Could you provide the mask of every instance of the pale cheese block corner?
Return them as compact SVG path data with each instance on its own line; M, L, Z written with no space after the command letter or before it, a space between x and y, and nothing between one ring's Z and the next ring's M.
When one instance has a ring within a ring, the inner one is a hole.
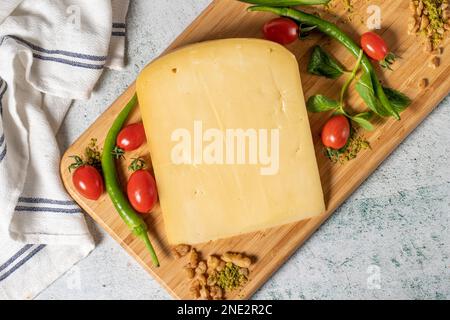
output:
M297 62L294 56L284 47L269 41L254 39L226 39L204 42L187 46L159 58L147 66L137 78L137 93L155 174L167 237L171 244L185 243L194 244L260 230L317 216L325 211L323 196ZM244 133L242 140L228 138Z

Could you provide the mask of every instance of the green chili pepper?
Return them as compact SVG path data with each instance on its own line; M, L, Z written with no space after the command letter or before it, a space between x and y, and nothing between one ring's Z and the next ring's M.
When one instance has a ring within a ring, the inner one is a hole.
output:
M331 1L329 0L240 0L243 2L254 4L279 7L291 6L306 5L314 5L327 4Z
M359 55L361 48L345 33L334 24L318 17L295 9L284 7L275 7L259 5L248 7L248 11L260 11L271 12L281 16L288 17L304 24L312 26L316 26L318 30L331 37L337 40L342 44L356 57ZM383 107L386 113L394 117L395 119L400 120L399 114L392 105L385 93L382 86L378 80L372 65L366 55L362 56L361 64L365 72L369 75L376 95ZM261 2L256 0L253 2Z
M141 216L135 212L122 190L117 175L116 166L113 154L113 151L116 145L117 136L129 114L137 102L136 93L119 114L113 123L105 139L101 162L106 188L111 200L120 216L126 224L131 230L133 234L143 240L150 253L153 264L157 267L159 266L159 262L153 247L149 239L147 232L148 228L145 222Z

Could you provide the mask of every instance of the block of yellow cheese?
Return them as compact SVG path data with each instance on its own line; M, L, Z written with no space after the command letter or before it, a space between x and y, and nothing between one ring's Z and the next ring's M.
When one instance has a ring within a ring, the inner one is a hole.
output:
M148 65L137 78L137 93L158 189L167 237L171 244L183 243L194 244L268 228L308 218L322 213L325 209L322 191L301 83L296 59L287 49L273 42L255 39L224 39L190 45L161 57Z

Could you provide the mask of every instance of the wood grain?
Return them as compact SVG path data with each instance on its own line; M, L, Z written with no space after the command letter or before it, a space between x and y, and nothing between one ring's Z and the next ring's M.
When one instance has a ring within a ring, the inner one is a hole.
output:
M378 71L384 84L402 91L414 100L412 104L402 115L401 121L377 119L375 132L365 134L373 150L362 151L356 159L344 165L332 164L323 154L319 136L320 129L327 117L323 114L310 114L310 119L327 210L319 217L280 227L208 243L197 246L205 257L210 254L220 254L229 250L246 252L257 260L251 270L251 280L241 291L227 294L229 299L249 298L286 260L380 164L450 91L450 82L448 78L450 70L450 53L446 49L441 56L442 65L435 70L427 66L431 56L423 51L420 37L407 36L408 0L398 1L371 1L382 9L382 33L391 49L402 57L394 64L395 72ZM90 201L80 197L73 187L67 168L71 160L67 156L81 153L92 137L96 137L101 145L108 129L118 113L135 92L133 83L65 153L61 162L61 176L67 190L79 205L89 214L176 298L188 298L188 284L181 269L186 263L185 259L176 260L171 257L164 231L164 224L159 207L146 220L150 228L150 234L161 262L161 267L156 269L151 266L150 258L142 242L134 237L116 213L106 194L98 201ZM261 37L260 27L272 15L263 13L247 13L245 5L233 0L216 0L181 34L167 50L203 40L236 37ZM328 80L306 74L307 61L312 45L321 44L350 69L355 60L342 46L320 35L314 35L307 40L297 42L287 47L298 57L305 96L320 93L336 98L343 80ZM336 16L343 16L344 9L340 5L340 1L328 12L321 12L323 16L336 22L346 31L355 36L367 30L363 22L366 17L367 1L356 1L353 13L345 15L352 20L340 21ZM356 110L363 108L362 102L351 89L347 103ZM430 85L424 90L419 90L417 84L421 78L427 78ZM150 158L144 146L127 158L139 155ZM127 175L124 162L120 169L121 180L125 181ZM130 123L138 120L140 116L137 110L129 119ZM320 11L320 8L308 8L309 11Z

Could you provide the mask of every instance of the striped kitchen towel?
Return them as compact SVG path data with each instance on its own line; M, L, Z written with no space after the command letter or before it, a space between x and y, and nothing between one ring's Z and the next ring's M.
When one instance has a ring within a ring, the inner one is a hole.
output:
M60 156L55 136L73 99L88 99L97 81L105 67L120 69L124 67L125 34L126 26L125 22L129 1L125 0L67 1L40 0L38 4L35 0L2 0L0 7L0 299L31 299L80 260L88 255L95 246L85 222L83 212L67 195L61 183L58 172Z

